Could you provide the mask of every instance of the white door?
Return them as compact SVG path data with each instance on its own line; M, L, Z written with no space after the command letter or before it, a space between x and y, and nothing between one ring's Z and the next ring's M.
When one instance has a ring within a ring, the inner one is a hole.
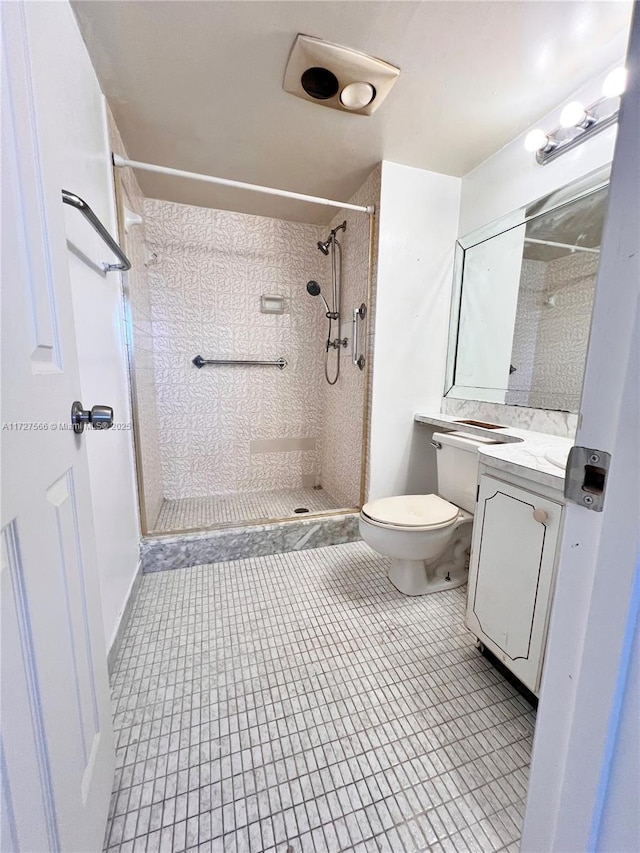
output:
M638 670L640 658L640 141L640 5L636 3L627 63L628 82L623 101L613 165L607 217L604 228L576 445L611 453L611 462L601 514L569 502L566 507L536 731L522 843L522 851L610 851L630 853L640 850L640 771Z
M533 693L537 692L546 632L548 610L558 536L562 514L562 505L491 477L482 475L480 481L470 568L466 625Z
M79 389L61 188L51 159L52 139L45 146L39 136L36 68L31 59L22 3L3 3L2 223L2 451L3 473L1 539L2 696L1 721L2 819L0 845L1 851L78 851L84 853L101 849L113 775L114 755L108 684L84 437L69 430L70 409Z

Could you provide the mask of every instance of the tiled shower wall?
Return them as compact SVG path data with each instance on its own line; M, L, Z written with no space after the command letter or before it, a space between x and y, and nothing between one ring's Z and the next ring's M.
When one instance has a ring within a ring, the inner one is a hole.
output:
M144 207L149 247L159 258L149 269L161 451L165 496L169 499L314 486L320 479L318 444L321 420L321 393L324 322L320 302L306 294L306 281L322 277L322 256L315 246L326 230L315 226L147 199ZM252 366L194 367L190 361L198 354L210 359L288 359L287 369ZM286 313L277 316L260 312L260 295L284 296Z
M338 238L343 247L342 318L340 337L350 340L347 349L342 349L340 380L332 387L323 380L321 412L321 481L325 489L343 506L354 507L359 505L365 393L367 380L372 376L373 340L369 336L369 330L373 330L374 305L369 302L368 288L369 270L370 216L350 211L339 211L325 232L347 220L346 232L339 232ZM358 190L348 201L354 204L379 206L381 171L378 165ZM353 309L358 307L364 302L367 308L366 322L359 326L359 352L365 354L368 369L362 371L352 363L352 323ZM330 258L323 258L320 282L326 291L330 291L331 273ZM375 295L375 260L377 256L376 218L374 222L372 291ZM336 354L332 352L330 358L330 377L334 375Z
M546 284L544 298L552 300L553 304L545 305L540 319L532 391L529 405L561 409L575 412L579 409L598 265L600 255L576 253L553 261L547 265ZM549 400L549 389L553 396Z
M131 360L133 367L132 383L135 397L134 416L137 422L136 440L141 464L138 473L143 500L142 513L145 517L147 530L153 528L163 502L164 491L161 461L154 365L154 349L149 292L145 222L132 227L124 237L125 250L132 263L132 269L124 275L124 284L130 321L128 342L134 356ZM127 168L117 170L118 192L121 201L130 211L143 215L145 199L132 170ZM112 151L124 157L128 156L113 117L107 107L109 136Z
M523 260L512 359L516 371L511 375L506 400L507 404L518 404L577 413L579 406L599 255L575 253L552 261Z
M534 374L538 327L544 299L546 262L524 258L522 262L511 356L511 363L516 369L509 377L505 401L508 405L528 405Z

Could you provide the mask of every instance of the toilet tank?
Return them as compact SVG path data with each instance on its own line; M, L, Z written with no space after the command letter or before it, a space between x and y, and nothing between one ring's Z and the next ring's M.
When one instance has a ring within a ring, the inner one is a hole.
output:
M437 451L437 476L439 496L459 507L473 513L475 509L477 482L478 458L477 450L479 446L498 443L493 439L487 439L459 432L441 433L435 432L432 440L440 446Z

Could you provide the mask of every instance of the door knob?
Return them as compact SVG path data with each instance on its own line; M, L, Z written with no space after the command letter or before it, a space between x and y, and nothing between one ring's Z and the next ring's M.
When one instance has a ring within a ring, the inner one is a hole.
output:
M81 401L76 401L72 404L71 415L71 421L75 433L80 434L83 432L86 424L91 424L94 429L110 429L113 425L114 414L112 407L101 405L94 405L91 410L84 410Z
M545 510L541 509L534 509L533 513L533 517L535 521L541 523L545 523L548 519L548 514Z

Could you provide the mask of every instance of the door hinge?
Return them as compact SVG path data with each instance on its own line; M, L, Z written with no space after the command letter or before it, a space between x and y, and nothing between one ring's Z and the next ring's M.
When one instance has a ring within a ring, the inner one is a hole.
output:
M579 446L573 446L570 451L567 463L564 490L564 495L567 500L594 511L601 512L603 508L606 488L606 481L611 459L611 453Z

